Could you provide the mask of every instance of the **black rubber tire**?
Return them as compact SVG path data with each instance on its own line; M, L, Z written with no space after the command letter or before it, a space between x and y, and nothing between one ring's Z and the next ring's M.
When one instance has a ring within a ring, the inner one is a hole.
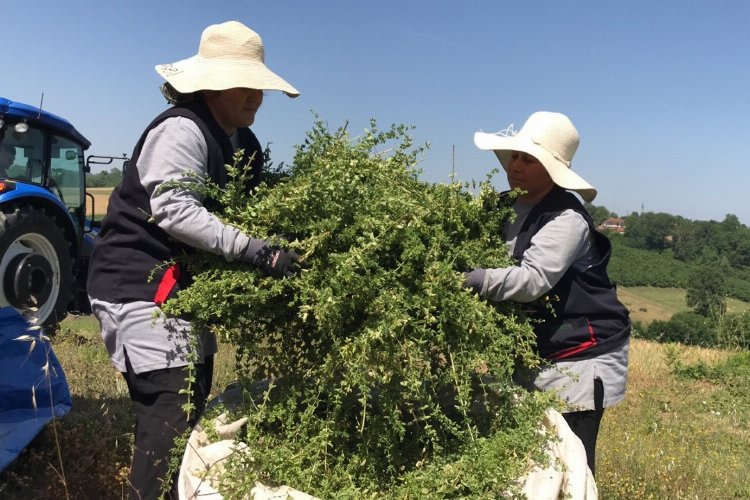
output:
M73 260L70 243L66 239L64 230L54 216L39 208L20 204L4 207L0 215L0 305L5 306L10 305L26 316L37 320L47 332L53 332L58 324L67 314L67 307L72 298L73 270Z

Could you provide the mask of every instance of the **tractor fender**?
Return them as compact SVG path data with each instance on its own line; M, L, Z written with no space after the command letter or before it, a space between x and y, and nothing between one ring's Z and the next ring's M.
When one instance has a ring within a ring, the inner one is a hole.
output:
M0 211L6 212L5 207L20 203L26 204L44 211L54 217L64 230L66 239L70 244L73 258L77 260L80 253L80 241L77 235L76 226L70 214L60 200L45 188L34 186L24 186L24 189L18 189L2 193L0 196Z

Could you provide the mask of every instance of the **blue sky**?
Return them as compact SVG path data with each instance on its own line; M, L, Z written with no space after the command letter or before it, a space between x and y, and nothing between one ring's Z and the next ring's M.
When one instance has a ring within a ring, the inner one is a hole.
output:
M750 100L750 2L739 0L697 1L504 1L346 1L156 0L103 1L1 0L3 66L0 96L37 105L44 91L44 108L69 119L92 143L91 154L129 154L146 124L165 107L154 66L195 55L202 30L208 25L236 18L264 37L267 65L303 92L296 100L275 92L267 96L253 128L263 144L270 142L275 162L292 160L293 146L303 141L316 113L334 129L348 121L351 133L363 130L374 117L383 129L396 122L414 126L415 142L431 144L420 164L426 182L447 182L451 176L453 147L458 180L482 180L487 172L499 166L493 154L475 149L474 131L496 132L514 123L517 130L533 111L561 111L571 118L582 137L572 168L600 190L595 202L623 216L636 211L666 212L698 220L721 220L730 212L750 226L750 163L748 159ZM496 178L499 189L506 186L504 177Z

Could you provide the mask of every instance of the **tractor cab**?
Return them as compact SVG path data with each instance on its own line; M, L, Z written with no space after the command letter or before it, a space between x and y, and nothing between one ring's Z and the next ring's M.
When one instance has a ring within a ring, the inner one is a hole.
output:
M13 181L17 189L22 189L25 196L35 194L49 199L47 195L33 189L40 188L54 196L59 207L64 207L69 214L78 234L83 230L85 218L85 161L84 152L91 143L66 120L57 116L30 106L0 98L0 180ZM20 183L25 184L23 188L18 187ZM11 192L6 188L4 194Z
M78 277L85 273L87 262L82 262L86 219L85 159L84 152L91 143L65 119L32 106L0 98L0 307L9 305L22 312L29 313L49 328L65 315L74 293Z

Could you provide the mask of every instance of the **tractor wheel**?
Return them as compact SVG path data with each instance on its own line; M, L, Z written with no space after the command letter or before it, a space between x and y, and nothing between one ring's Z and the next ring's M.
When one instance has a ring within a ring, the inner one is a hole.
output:
M36 324L41 326L47 331L53 331L57 324L67 314L67 307L71 299L73 278L73 262L70 251L70 244L66 239L62 228L54 217L41 209L25 205L9 207L0 214L0 306L12 306L27 317L36 319Z

